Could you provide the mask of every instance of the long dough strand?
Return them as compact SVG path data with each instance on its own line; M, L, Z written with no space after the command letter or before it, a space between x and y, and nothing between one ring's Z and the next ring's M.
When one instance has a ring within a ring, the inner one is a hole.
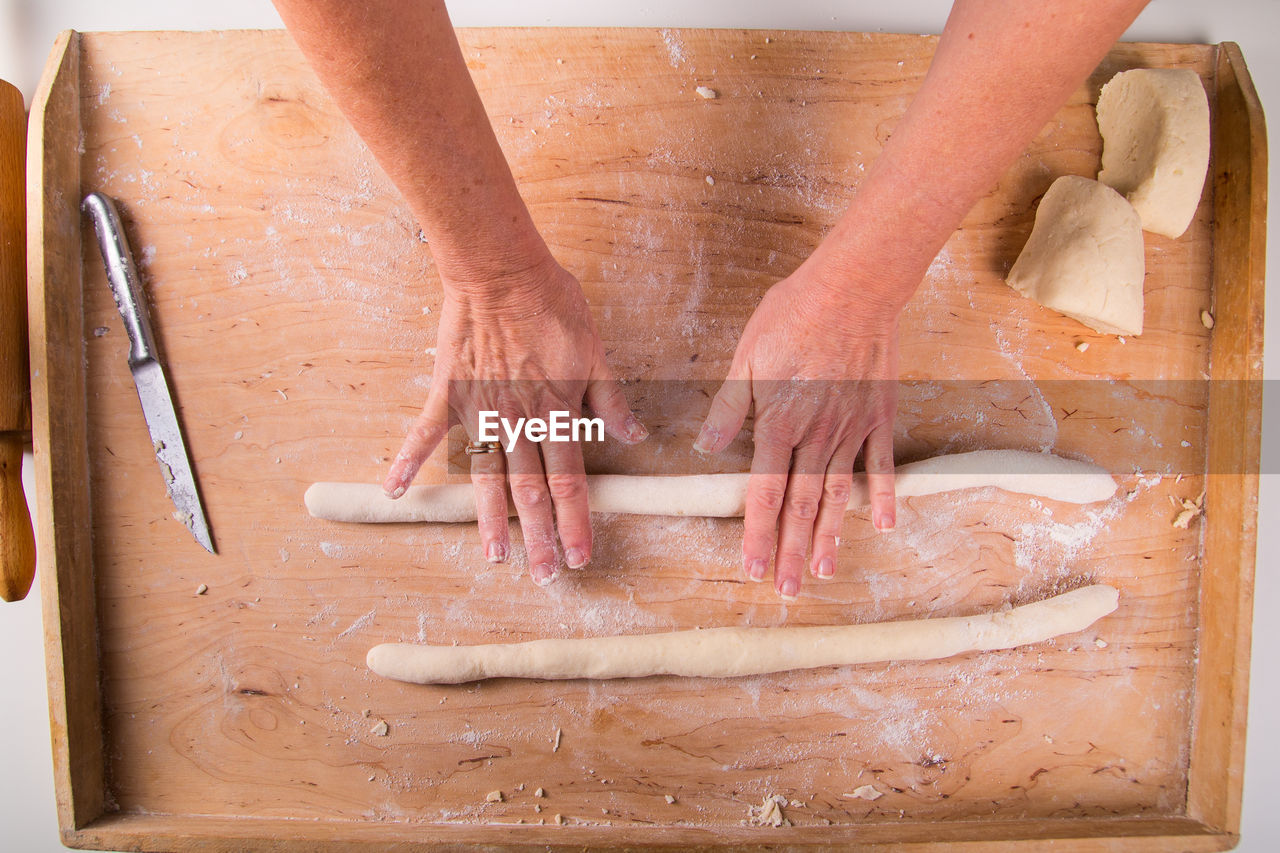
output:
M1117 489L1113 478L1100 466L1043 453L1008 450L988 450L941 456L901 466L896 470L896 492L899 497L923 496L947 491L991 486L1059 501L1084 504L1109 498ZM596 475L588 476L589 502L593 512L676 516L741 517L744 513L748 473L680 476ZM304 500L310 514L318 518L346 522L471 522L477 518L472 484L413 486L400 500L387 499L379 486L371 484L319 482L306 489ZM867 506L870 498L864 474L855 475L850 507Z
M1099 583L1020 607L981 615L829 627L752 628L729 627L664 633L576 639L544 639L521 643L460 646L385 644L373 647L366 656L369 668L383 677L421 684L448 684L502 677L546 679L601 679L641 677L664 674L694 677L733 677L791 670L884 661L940 659L967 652L1013 648L1082 630L1117 608L1118 590Z

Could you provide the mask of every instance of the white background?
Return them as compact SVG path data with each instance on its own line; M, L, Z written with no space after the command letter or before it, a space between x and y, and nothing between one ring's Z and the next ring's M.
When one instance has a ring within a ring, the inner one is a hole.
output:
M939 33L949 8L949 0L896 0L892 3L816 0L779 3L774 0L674 0L614 4L592 0L493 0L473 4L456 0L449 5L456 26L504 25L725 27L852 30ZM0 606L0 679L5 695L0 705L0 816L5 850L21 853L60 850L55 817L38 587L25 602ZM0 0L0 76L20 87L29 101L55 33L68 27L80 30L277 28L281 24L268 0L220 0L214 3L182 3L169 0ZM1266 616L1280 609L1280 582L1269 565L1280 520L1276 477L1262 476L1254 641L1242 840L1239 850L1255 853L1280 849L1280 811L1272 801L1280 785L1280 735L1276 728L1280 673L1271 662L1280 652L1280 620ZM1126 40L1240 43L1265 108L1270 105L1274 122L1280 118L1280 0L1236 0L1227 3L1198 0L1154 0L1126 35ZM1271 269L1280 268L1280 214L1269 228ZM1264 438L1263 470L1276 470L1275 448ZM1266 378L1278 378L1275 345L1266 353ZM1273 143L1271 195L1275 199L1280 160ZM1267 338L1275 343L1280 321L1274 309L1267 323ZM1267 407L1272 413L1277 402L1269 397ZM1273 125L1273 139L1280 134L1280 125Z

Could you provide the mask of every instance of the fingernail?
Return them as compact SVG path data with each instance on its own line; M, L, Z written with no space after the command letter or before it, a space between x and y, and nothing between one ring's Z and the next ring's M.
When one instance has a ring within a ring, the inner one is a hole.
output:
M507 549L501 542L493 541L488 544L486 551L486 558L489 563L499 563L504 562L507 556Z
M834 563L832 558L828 556L823 558L819 564L817 573L819 578L828 579L834 576Z
M880 533L886 533L892 531L895 526L895 518L893 513L882 513L873 521L873 525Z
M559 577L558 572L550 566L535 567L534 574L534 581L541 587L547 587Z
M633 416L628 418L626 429L627 436L629 441L637 443L646 439L649 435L648 430Z
M389 480L384 486L384 492L390 499L399 499L405 492L407 487L402 484L398 484L393 480Z
M587 562L587 558L581 550L576 548L571 548L565 551L565 560L569 568L575 569L579 569L585 566Z
M779 593L782 598L789 601L795 601L798 593L799 583L795 578L786 578L779 587Z
M755 559L749 565L747 569L747 574L749 579L755 582L762 582L766 572L766 565L763 559Z
M695 450L701 453L708 453L718 443L720 436L718 431L714 429L704 425L695 441L693 446Z

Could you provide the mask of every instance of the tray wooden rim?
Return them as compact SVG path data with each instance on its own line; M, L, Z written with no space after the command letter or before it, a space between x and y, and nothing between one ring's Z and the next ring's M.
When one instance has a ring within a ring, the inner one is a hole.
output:
M57 37L32 105L28 149L28 279L33 418L46 657L58 817L62 839L70 847L144 850L307 849L419 849L476 844L506 848L609 845L613 841L601 827L521 827L523 838L511 840L508 826L365 825L163 815L120 815L107 810L94 586L90 527L86 422L71 415L83 411L86 392L83 360L64 356L81 348L80 162L74 141L79 138L80 33L68 30ZM1182 850L1228 850L1238 839L1242 790L1259 471L1266 195L1266 139L1262 108L1237 44L1225 41L1216 47L1213 184L1213 282L1218 322L1212 339L1211 374L1215 381L1209 404L1209 468L1248 473L1208 476L1207 503L1218 523L1207 524L1200 592L1201 623L1216 629L1200 632L1186 817L918 823L837 829L822 836L793 827L785 847L772 835L692 829L648 847L821 848L856 843L872 847L909 843L922 850L981 845L983 850L1006 850L1052 839L1072 850L1158 850L1175 841Z

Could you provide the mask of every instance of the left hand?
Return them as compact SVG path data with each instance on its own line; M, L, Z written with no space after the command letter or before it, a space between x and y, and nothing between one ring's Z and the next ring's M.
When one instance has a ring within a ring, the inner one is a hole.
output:
M812 258L790 276L774 285L754 312L741 337L727 379L716 396L694 447L701 452L718 452L734 439L754 402L754 453L746 501L742 567L751 580L763 581L776 547L775 589L787 600L798 595L807 558L810 573L819 578L834 577L836 548L852 486L853 464L861 448L870 491L873 526L884 532L895 525L892 439L896 402L898 306L856 296L885 290L862 270L841 276L822 271Z

